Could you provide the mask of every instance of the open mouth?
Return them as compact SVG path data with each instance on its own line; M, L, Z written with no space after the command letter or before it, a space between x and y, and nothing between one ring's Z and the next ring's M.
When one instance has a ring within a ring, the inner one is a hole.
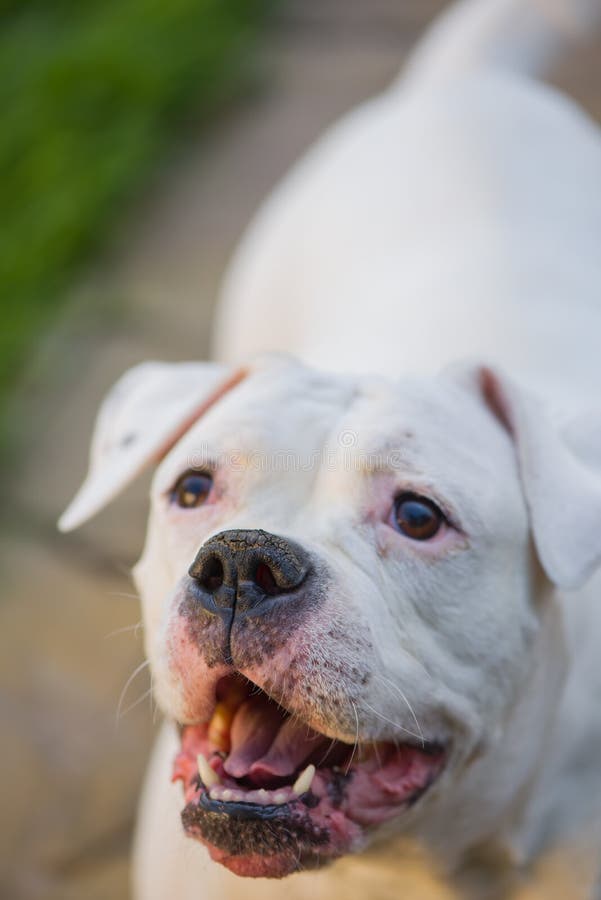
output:
M181 728L181 750L174 763L173 780L183 780L186 805L181 815L186 833L201 840L208 848L212 858L240 876L281 877L299 869L312 868L365 845L365 829L387 821L417 801L439 775L444 765L445 752L439 744L371 742L348 744L314 731L243 676L233 675L222 679L217 685L215 710L210 722Z

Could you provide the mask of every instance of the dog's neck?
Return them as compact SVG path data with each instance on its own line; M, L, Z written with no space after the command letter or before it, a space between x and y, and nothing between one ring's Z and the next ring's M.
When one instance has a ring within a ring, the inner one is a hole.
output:
M560 600L550 584L545 581L538 593L537 601L540 606L540 626L530 651L532 662L528 678L506 718L477 759L468 764L457 791L441 791L437 803L441 804L436 814L428 816L429 830L423 835L424 843L449 871L461 867L467 856L475 854L522 865L540 850L550 803L546 793L549 775L548 768L557 765L557 753L551 753L552 735L557 724L568 667L564 618ZM461 821L461 828L448 825Z

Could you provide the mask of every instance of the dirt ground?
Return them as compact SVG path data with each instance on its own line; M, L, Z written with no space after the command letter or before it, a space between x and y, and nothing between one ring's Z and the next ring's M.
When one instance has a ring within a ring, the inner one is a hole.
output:
M23 447L15 470L8 474L9 500L4 504L0 561L0 634L0 702L3 712L0 835L1 859L0 894L12 900L119 900L128 896L128 854L136 801L154 727L147 671L139 668L143 658L138 603L127 573L142 546L146 508L144 479L81 531L65 537L56 534L54 523L83 476L91 425L102 394L125 368L145 358L181 359L202 357L207 351L211 311L223 269L239 234L267 190L329 121L382 87L395 74L421 28L445 3L433 0L297 0L284 5L258 56L262 84L197 140L181 150L114 235L113 250L77 290L55 330L40 347L15 400L15 427ZM571 56L556 79L601 119L601 41L596 46ZM560 884L553 860L549 884ZM555 895L550 887L542 894L519 894L549 898Z

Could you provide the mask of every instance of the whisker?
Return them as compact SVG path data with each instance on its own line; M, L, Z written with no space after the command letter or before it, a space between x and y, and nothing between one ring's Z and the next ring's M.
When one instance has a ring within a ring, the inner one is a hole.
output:
M161 713L158 703L156 701L154 693L154 684L151 675L151 689L150 700L152 711L152 724L155 725L157 720L157 716Z
M134 624L122 627L114 630L110 632L105 635L105 639L118 635L123 633L132 632L137 636L138 631L144 628L143 622L140 621Z
M362 704L381 719L386 722L394 726L410 736L419 739L423 744L425 742L422 734L415 733L380 713L369 704L365 702Z
M349 697L349 701L353 709L356 723L356 733L355 740L352 753L348 763L347 764L345 772L345 775L347 775L352 765L355 753L358 747L359 743L359 719L356 704Z
M425 741L422 729L412 706L405 694L397 685L385 676L376 671L375 675L391 688L396 691L406 705L415 723L422 745L424 745Z
M382 764L381 759L378 748L377 744L378 743L374 740L371 741L373 747L374 753L376 757L378 764L379 768L382 768Z
M152 689L150 686L140 697L124 709L120 714L119 719L123 718L129 712L139 705L147 698L152 696Z
M330 742L330 743L323 756L320 760L318 764L317 768L320 768L325 762L330 753L337 742L333 737Z
M128 689L138 674L144 670L149 664L149 660L145 660L136 667L127 680L121 692L117 706L116 717L116 725L120 721L122 706Z

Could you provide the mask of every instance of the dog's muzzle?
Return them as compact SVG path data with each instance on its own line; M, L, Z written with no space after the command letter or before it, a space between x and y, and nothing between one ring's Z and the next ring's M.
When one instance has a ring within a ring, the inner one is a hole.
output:
M189 569L189 574L196 584L195 597L207 612L219 615L225 619L230 619L233 612L260 615L272 610L274 605L282 602L302 586L311 570L309 556L300 546L282 537L260 530L230 530L219 533L203 545Z

